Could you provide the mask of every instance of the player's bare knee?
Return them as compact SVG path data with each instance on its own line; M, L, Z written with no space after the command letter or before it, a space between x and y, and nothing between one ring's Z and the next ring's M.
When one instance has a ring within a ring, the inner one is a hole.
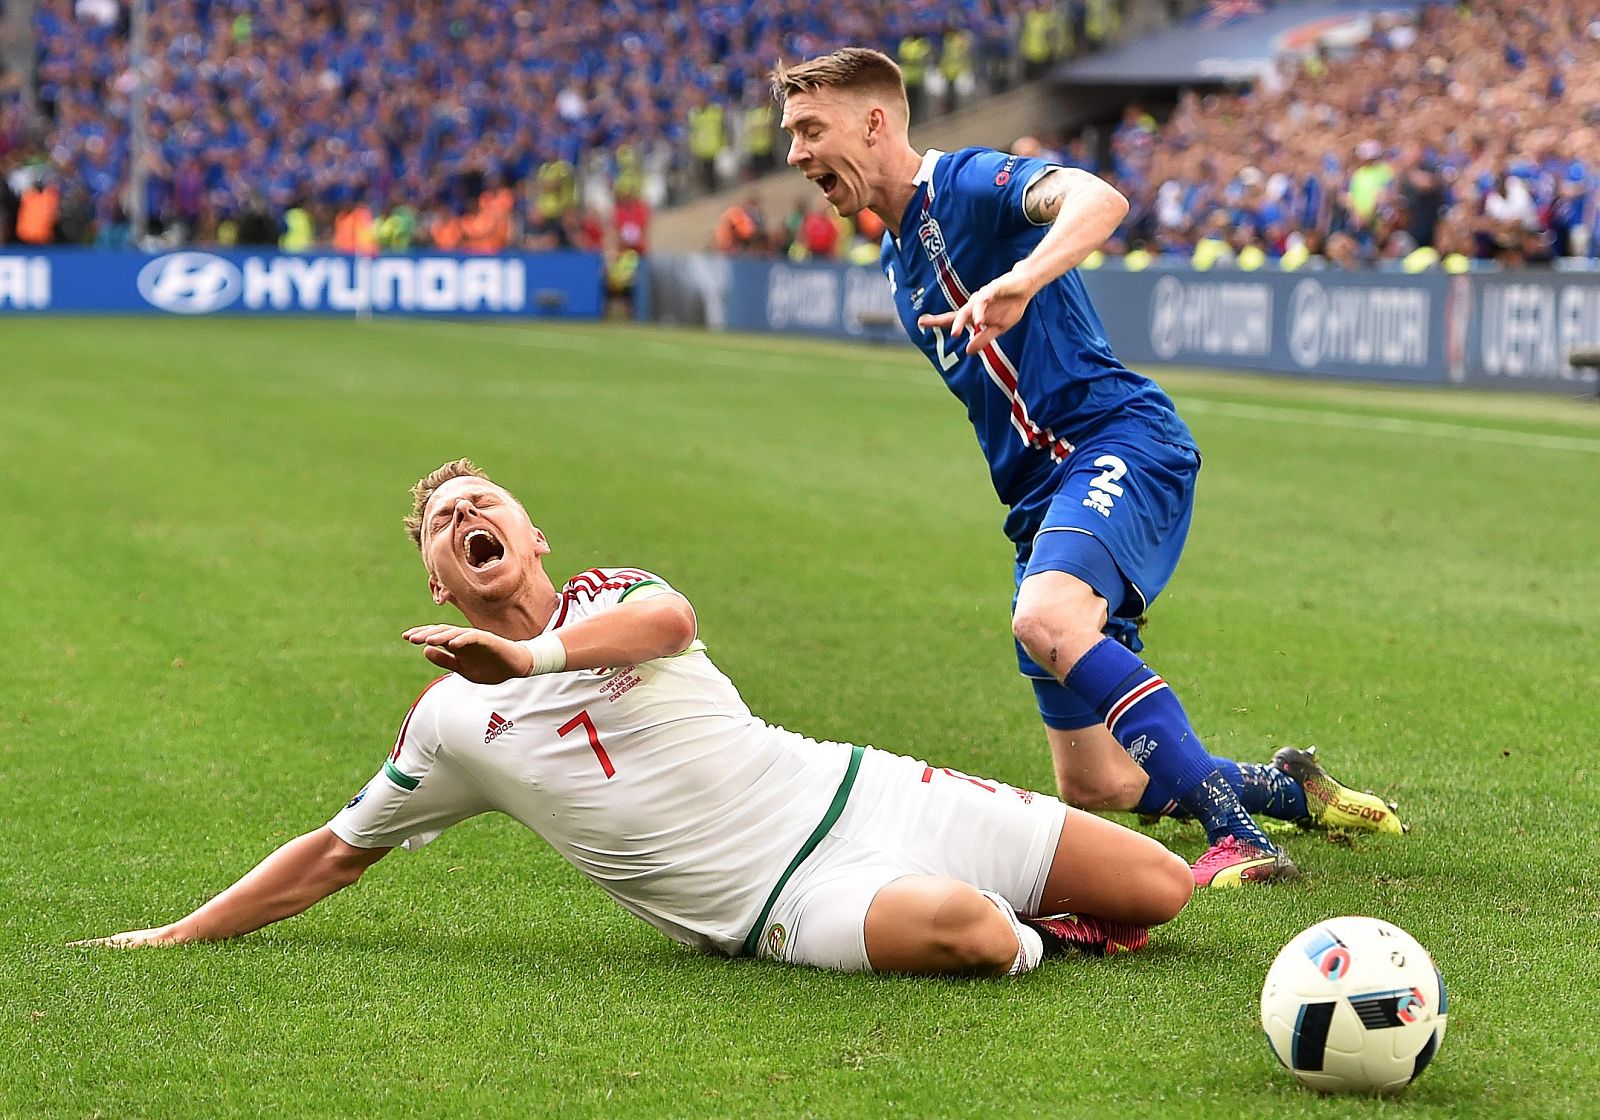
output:
M1164 851L1152 861L1151 867L1145 878L1146 889L1143 898L1149 912L1143 924L1152 926L1162 924L1175 918L1189 901L1194 891L1193 875L1189 864L1174 852Z
M1017 954L1017 937L1005 916L975 889L964 883L953 887L936 911L928 932L934 950L952 972L983 975L1000 973L1009 969Z
M1097 632L1073 619L1051 612L1020 607L1013 617L1013 635L1037 664L1059 678L1064 676L1081 656L1099 637Z

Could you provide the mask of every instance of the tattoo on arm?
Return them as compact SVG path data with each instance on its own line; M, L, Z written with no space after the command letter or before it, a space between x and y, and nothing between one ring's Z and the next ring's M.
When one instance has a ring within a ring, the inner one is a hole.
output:
M1025 214L1034 224L1046 224L1053 221L1058 214L1066 192L1063 173L1059 168L1046 173L1028 187L1023 202Z

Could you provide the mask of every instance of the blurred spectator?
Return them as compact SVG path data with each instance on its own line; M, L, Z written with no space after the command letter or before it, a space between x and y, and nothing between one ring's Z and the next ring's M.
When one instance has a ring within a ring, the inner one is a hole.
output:
M713 237L713 244L717 251L724 253L760 252L766 249L759 199L752 195L740 202L736 202L724 210L716 224Z
M1362 258L1359 243L1351 233L1341 231L1331 234L1327 239L1325 251L1326 258L1330 267L1348 270L1357 270L1364 267L1365 262Z
M726 147L724 106L720 103L713 101L703 91L697 90L693 94L693 103L688 112L689 149L699 171L702 186L708 191L715 190L719 184L719 161Z
M773 100L766 90L760 87L751 89L747 95L741 123L741 144L747 158L749 173L759 176L773 169L777 163L776 154L778 119Z
M4 173L6 169L4 162L0 162L0 246L14 242L16 238L16 227L19 198L18 194L11 184L9 176Z
M16 238L21 243L38 246L50 245L55 239L55 226L60 210L60 191L54 184L38 178L20 196L17 209Z
M1347 209L1358 223L1365 224L1371 220L1379 200L1395 177L1394 169L1383 157L1383 148L1379 141L1367 138L1357 146L1356 154L1361 163L1351 174L1345 196Z
M1407 231L1417 246L1429 246L1433 244L1439 218L1448 201L1448 193L1434 159L1419 153L1414 153L1408 158L1403 156L1402 163L1410 165L1400 180L1400 203L1408 218Z
M631 251L643 255L649 252L649 229L651 218L651 209L648 203L629 186L619 182L616 199L613 207L612 220L617 245L624 251Z
M605 246L605 226L599 214L593 208L586 208L580 212L576 211L569 214L566 220L568 229L568 239L573 248L585 251L601 251Z
M370 208L363 202L356 201L340 209L334 218L332 247L337 253L368 255L375 253L377 248L376 222Z
M1518 176L1507 173L1500 176L1497 183L1489 188L1483 199L1483 209L1485 217L1498 226L1509 228L1518 227L1535 230L1540 228L1540 216L1531 191L1526 183Z
M390 208L378 222L376 232L379 248L385 251L403 252L410 249L417 235L417 214L414 208L397 197L391 201Z
M800 252L791 251L791 255L797 259L829 259L837 254L842 233L835 221L833 208L824 201L812 206L801 222L795 242Z
M1218 266L1233 264L1235 257L1235 251L1229 239L1228 215L1222 211L1216 211L1210 214L1200 235L1195 244L1190 263L1197 271L1206 271Z
M95 235L95 220L92 199L81 182L69 185L62 197L55 223L55 241L59 244L73 246L91 245Z
M896 52L896 59L901 69L907 95L910 119L914 123L922 121L927 114L927 88L930 65L935 59L935 48L931 39L918 31L913 31L900 39Z
M573 247L568 218L575 212L577 205L577 190L572 165L562 158L548 159L539 166L535 179L532 205L525 218L527 234L524 242L531 248L546 249Z
M977 88L973 55L973 34L952 18L946 25L941 41L938 69L944 85L944 113L951 113L971 99Z
M264 198L259 193L252 193L245 203L236 225L236 243L245 246L271 246L277 244L280 238L279 222L272 214ZM370 211L366 217L370 224Z
M618 248L607 255L605 273L606 299L606 315L612 318L632 318L634 313L634 302L637 277L641 254L634 249Z
M515 195L498 174L489 177L486 187L479 195L473 208L460 218L463 250L470 253L492 254L504 251L511 241Z
M279 240L279 247L282 251L290 253L307 253L314 247L316 238L314 221L310 213L298 199L283 213L284 230Z
M441 204L434 207L430 215L427 227L428 237L431 247L441 252L454 252L461 248L464 235L460 218L449 208Z
M133 248L132 225L121 202L113 199L104 209L103 216L97 220L93 243L96 248L114 250L125 250Z
M1024 81L1034 81L1044 76L1055 62L1071 50L1069 26L1061 14L1060 6L1050 0L1031 0L1022 14L1019 52L1022 60Z
M1115 37L1120 29L1121 11L1116 0L1084 0L1083 11L1083 39L1086 45L1097 46Z

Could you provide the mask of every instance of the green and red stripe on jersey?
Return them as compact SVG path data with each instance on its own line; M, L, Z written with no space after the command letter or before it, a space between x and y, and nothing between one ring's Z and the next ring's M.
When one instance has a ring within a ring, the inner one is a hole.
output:
M436 678L427 685L413 702L403 722L393 748L389 754L383 769L384 776L398 787L409 792L415 789L420 782L420 778L416 778L406 774L395 765L400 755L411 720L422 700L431 689L454 674L447 673Z

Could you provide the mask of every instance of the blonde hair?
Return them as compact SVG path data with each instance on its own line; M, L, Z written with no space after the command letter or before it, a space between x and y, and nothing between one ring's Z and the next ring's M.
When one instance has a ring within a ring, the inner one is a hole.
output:
M811 93L821 89L834 89L882 94L900 112L902 122L909 119L909 107L902 73L898 65L884 53L870 48L847 47L792 66L787 66L780 61L770 74L773 97L782 100L796 93Z
M422 515L434 492L445 483L458 477L476 477L492 483L492 479L468 458L461 458L443 464L419 480L411 489L413 504L412 511L404 520L403 524L408 534L420 550L421 546Z

